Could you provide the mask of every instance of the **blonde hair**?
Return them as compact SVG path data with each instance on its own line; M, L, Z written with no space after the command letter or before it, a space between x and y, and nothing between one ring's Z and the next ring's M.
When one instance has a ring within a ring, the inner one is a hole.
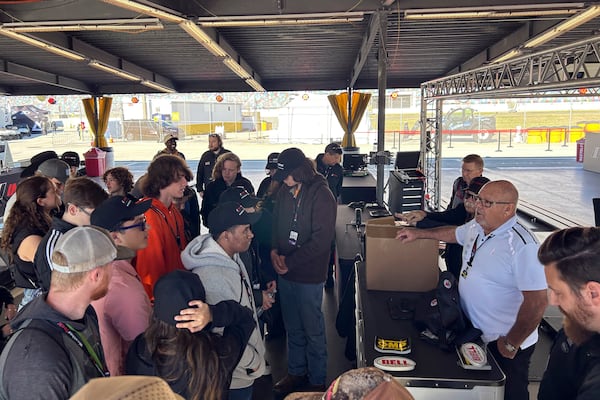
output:
M224 166L224 162L229 161L235 162L238 167L236 168L241 169L242 164L240 158L232 152L228 152L221 155L217 158L212 174L212 179L215 180L222 178L222 171Z

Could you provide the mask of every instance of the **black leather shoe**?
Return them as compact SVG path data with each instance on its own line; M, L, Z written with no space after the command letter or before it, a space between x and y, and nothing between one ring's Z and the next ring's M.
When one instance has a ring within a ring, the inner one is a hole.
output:
M283 396L298 390L303 387L307 384L308 380L306 375L299 376L287 374L284 378L277 382L273 387L273 392L277 395Z

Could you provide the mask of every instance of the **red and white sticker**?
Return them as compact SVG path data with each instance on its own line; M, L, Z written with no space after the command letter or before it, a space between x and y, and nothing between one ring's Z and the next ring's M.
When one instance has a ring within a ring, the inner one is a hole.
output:
M461 353L466 361L471 365L478 367L484 367L487 363L487 358L485 350L480 346L476 343L468 342L461 345L460 349Z
M415 361L404 357L386 356L382 356L384 357L379 357L374 360L374 366L380 369L388 371L410 371L414 369L416 365Z

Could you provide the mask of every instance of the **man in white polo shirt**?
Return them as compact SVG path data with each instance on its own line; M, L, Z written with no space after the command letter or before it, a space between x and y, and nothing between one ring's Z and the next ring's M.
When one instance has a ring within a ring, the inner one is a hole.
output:
M537 329L547 304L546 281L543 268L537 258L538 242L534 235L517 221L516 212L518 197L517 189L509 181L494 181L486 184L481 190L477 198L475 219L459 227L443 227L423 230L410 228L400 229L396 239L406 242L422 238L430 238L452 243L457 242L463 246L463 262L459 283L459 289L463 310L474 326L482 330L482 338L506 375L505 400L528 400L528 377L529 363L538 338Z

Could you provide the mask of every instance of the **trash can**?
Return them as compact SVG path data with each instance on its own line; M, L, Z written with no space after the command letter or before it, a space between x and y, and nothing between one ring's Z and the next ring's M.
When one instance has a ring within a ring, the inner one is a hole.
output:
M576 162L583 163L584 161L585 142L585 138L583 138L576 141Z
M111 169L115 167L113 147L101 147L100 149L106 153L105 156L105 170L107 170Z
M92 177L98 177L103 175L106 169L105 162L106 153L98 148L91 148L88 152L84 153L86 169L87 176Z

